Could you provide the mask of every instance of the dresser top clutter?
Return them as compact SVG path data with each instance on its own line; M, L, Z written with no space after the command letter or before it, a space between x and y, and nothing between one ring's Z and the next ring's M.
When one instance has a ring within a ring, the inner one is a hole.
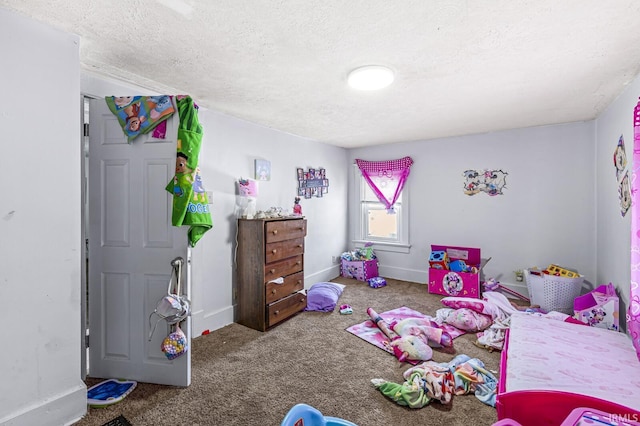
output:
M237 323L261 331L265 331L300 312L306 307L306 296L302 291L304 287L304 240L307 230L307 220L299 215L283 217L252 219L238 219L237 251L236 255L237 271Z

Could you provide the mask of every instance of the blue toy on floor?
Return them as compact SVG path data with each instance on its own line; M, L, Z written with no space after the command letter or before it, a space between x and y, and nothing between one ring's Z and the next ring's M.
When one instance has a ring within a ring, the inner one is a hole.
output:
M321 412L313 407L303 403L300 403L291 408L283 420L280 426L357 426L357 425L346 420L328 416L323 416Z

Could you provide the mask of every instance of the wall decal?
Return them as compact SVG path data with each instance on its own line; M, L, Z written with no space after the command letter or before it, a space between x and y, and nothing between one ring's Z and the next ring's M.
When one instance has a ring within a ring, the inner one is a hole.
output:
M627 161L626 150L623 135L621 135L619 139L618 144L614 151L613 157L613 161L616 171L616 178L619 182L623 174L624 170L627 165Z
M328 193L329 181L326 177L326 172L325 168L315 169L310 168L306 173L302 168L297 168L297 177L299 185L298 190L298 196L304 197L308 199L315 196L319 198Z
M621 213L624 218L627 212L631 205L630 183L629 180L628 172L626 172L622 179L619 183L618 192L620 203Z
M474 195L480 192L484 192L491 196L499 195L503 194L503 189L506 188L506 177L508 173L501 170L486 170L482 171L472 170L467 170L462 174L465 178L464 187L464 193L470 196Z

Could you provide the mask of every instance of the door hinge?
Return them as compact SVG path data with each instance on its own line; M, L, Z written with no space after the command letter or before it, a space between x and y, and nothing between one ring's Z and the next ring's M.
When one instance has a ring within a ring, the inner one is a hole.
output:
M83 126L83 135L86 137L90 136L89 135L89 123L84 123Z
M90 336L88 335L89 334L85 335L85 347L89 348Z

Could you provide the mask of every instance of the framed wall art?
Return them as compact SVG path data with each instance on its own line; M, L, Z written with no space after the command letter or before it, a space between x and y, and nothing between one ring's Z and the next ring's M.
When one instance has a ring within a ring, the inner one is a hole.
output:
M323 197L323 195L328 193L329 181L326 177L326 170L323 168L316 169L310 168L305 172L303 168L297 168L298 190L298 196L306 198L318 197L319 198Z

